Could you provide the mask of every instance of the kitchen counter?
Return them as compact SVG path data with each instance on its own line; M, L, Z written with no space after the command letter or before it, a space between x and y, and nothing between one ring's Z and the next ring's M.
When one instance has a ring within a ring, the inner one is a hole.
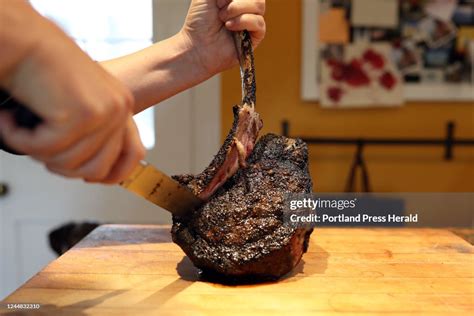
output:
M198 271L177 245L171 243L170 226L105 225L96 229L72 249L51 263L2 302L0 312L13 313L13 309L7 310L7 303L37 303L42 305L36 312L48 315L140 315L144 314L175 315L331 315L370 315L388 313L392 315L466 315L474 312L474 247L448 230L437 229L319 228L314 231L308 252L293 272L279 282L254 285L221 285L201 280Z

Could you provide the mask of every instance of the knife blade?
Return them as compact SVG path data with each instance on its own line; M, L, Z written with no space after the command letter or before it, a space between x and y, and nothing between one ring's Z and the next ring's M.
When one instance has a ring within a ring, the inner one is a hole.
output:
M203 201L196 196L189 190L168 176L145 161L141 161L128 178L120 184L125 189L138 195L178 216L184 216L202 204ZM17 125L29 129L33 129L42 122L41 118L10 96L7 92L0 90L0 111L10 111L13 115ZM7 147L0 138L0 148L13 154L22 155Z
M152 203L161 207L167 210L173 214L181 217L186 215L201 205L204 202L196 196L188 189L158 169L144 161L141 161L128 178L120 184L123 188L144 198Z

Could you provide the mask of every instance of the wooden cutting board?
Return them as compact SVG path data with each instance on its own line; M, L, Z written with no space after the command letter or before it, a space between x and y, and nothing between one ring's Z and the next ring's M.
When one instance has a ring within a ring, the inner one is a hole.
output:
M38 303L42 305L37 312L47 315L262 315L372 315L389 313L389 315L465 315L474 313L473 293L474 283L474 250L472 245L447 230L435 229L354 229L330 228L316 229L312 236L309 250L293 273L279 282L256 285L228 286L201 281L197 270L178 247L171 242L169 226L104 225L98 228L71 250L50 264L7 298L3 303ZM2 312L12 312L6 305L2 304Z

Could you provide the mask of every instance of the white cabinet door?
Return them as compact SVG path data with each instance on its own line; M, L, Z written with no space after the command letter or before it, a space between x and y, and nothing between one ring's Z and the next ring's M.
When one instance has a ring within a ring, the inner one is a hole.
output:
M55 257L48 244L47 233L55 227L69 221L94 221L120 223L168 223L172 220L169 213L115 186L90 185L78 180L69 180L48 173L40 164L27 157L14 156L0 151L0 182L6 183L10 189L9 194L0 198L0 300L17 288L37 272ZM155 117L156 131L156 146L147 153L147 160L170 174L199 171L209 162L219 145L219 78L215 77L202 85L182 93L156 106ZM154 0L154 39L162 39L175 33L181 26L184 19L189 1Z

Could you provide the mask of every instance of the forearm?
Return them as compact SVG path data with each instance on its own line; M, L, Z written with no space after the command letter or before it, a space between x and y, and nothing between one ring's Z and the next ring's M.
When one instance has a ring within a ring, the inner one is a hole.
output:
M213 75L203 68L198 60L197 56L190 47L191 46L179 32L178 34L174 36L135 53L105 62L101 63L109 72L120 80L133 92L135 99L135 114L197 84L207 79Z
M0 86L6 88L9 84L12 74L22 61L25 60L37 44L36 37L37 28L35 26L41 18L34 10L27 1L23 0L12 1L10 0L0 0Z

